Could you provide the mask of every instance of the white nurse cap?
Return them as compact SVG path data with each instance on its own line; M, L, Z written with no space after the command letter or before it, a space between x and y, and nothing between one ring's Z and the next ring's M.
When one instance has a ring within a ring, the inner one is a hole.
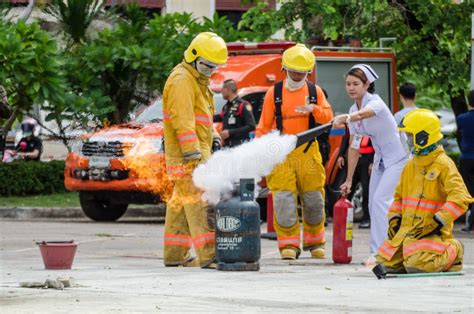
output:
M379 77L375 71L368 65L364 64L355 64L351 69L351 70L356 68L362 70L366 76L369 82L370 83L371 83L378 79Z

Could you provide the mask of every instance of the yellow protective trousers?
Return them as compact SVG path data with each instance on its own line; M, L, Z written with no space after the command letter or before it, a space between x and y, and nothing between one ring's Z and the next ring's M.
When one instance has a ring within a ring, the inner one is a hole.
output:
M191 260L190 254L190 250L193 244L201 267L206 267L215 260L215 245L214 216L210 206L201 200L201 191L195 187L190 176L186 176L181 179L176 180L172 196L167 205L165 223L164 246L164 262L166 266L177 266L182 265Z
M300 226L297 208L298 200L298 195L303 208L302 212L303 228L303 250L309 250L324 247L325 239L325 233L324 224L325 220L324 201L324 192L325 172L322 162L317 142L314 142L305 153L307 146L303 145L288 155L285 161L274 168L272 172L267 178L268 185L273 195L274 211L274 224L277 235L278 245L280 251L286 248L296 249L298 256L300 252Z
M379 253L376 257L378 263L383 263L389 273L414 273L456 271L462 270L463 249L462 245L457 239L450 239L444 242L437 236L432 236L409 243L404 243L403 247L395 248L390 245L387 241L383 243L379 249Z

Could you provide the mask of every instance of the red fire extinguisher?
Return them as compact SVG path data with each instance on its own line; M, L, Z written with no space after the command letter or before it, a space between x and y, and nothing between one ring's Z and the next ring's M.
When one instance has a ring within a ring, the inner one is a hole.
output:
M342 264L350 263L352 259L352 239L353 217L353 207L350 201L343 194L340 199L335 203L333 211L333 261L336 263L344 263Z

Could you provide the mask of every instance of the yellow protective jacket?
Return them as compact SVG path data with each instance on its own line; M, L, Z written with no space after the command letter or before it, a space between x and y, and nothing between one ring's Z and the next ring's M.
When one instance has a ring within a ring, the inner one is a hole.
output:
M416 156L407 162L395 192L394 200L388 212L388 220L397 217L401 217L401 227L392 239L387 239L380 247L377 253L389 261L399 249L403 250L404 259L420 251L426 251L441 254L448 248L449 240L452 239L453 222L466 211L469 204L473 201L453 161L445 153L441 146L426 156ZM439 234L433 233L438 225L434 219L434 215L443 225Z
M170 177L175 179L191 173L192 168L184 166L188 161L205 161L210 157L213 138L213 117L215 110L214 105L213 94L209 87L209 79L199 74L195 68L183 61L175 67L167 80L164 88L163 97L164 134L165 144L165 156L167 172Z

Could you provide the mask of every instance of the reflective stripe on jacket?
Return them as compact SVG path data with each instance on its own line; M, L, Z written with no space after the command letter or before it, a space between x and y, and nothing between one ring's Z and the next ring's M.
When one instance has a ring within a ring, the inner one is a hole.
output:
M190 167L184 167L184 160L206 160L210 157L213 137L213 124L214 106L213 95L208 86L210 80L201 75L189 64L182 62L175 67L166 82L163 93L164 139L165 137L165 156L168 175L178 177L188 174Z
M393 238L384 242L379 249L378 253L389 261L402 246L404 258L421 250L426 250L437 253L441 253L448 248L447 240L452 239L453 222L467 210L469 203L474 201L471 197L453 161L445 153L441 146L427 156L416 156L407 162L395 192L394 200L388 212L388 218L401 217L401 225L399 230ZM435 215L443 225L440 235L432 234L428 235L436 223L434 219Z

